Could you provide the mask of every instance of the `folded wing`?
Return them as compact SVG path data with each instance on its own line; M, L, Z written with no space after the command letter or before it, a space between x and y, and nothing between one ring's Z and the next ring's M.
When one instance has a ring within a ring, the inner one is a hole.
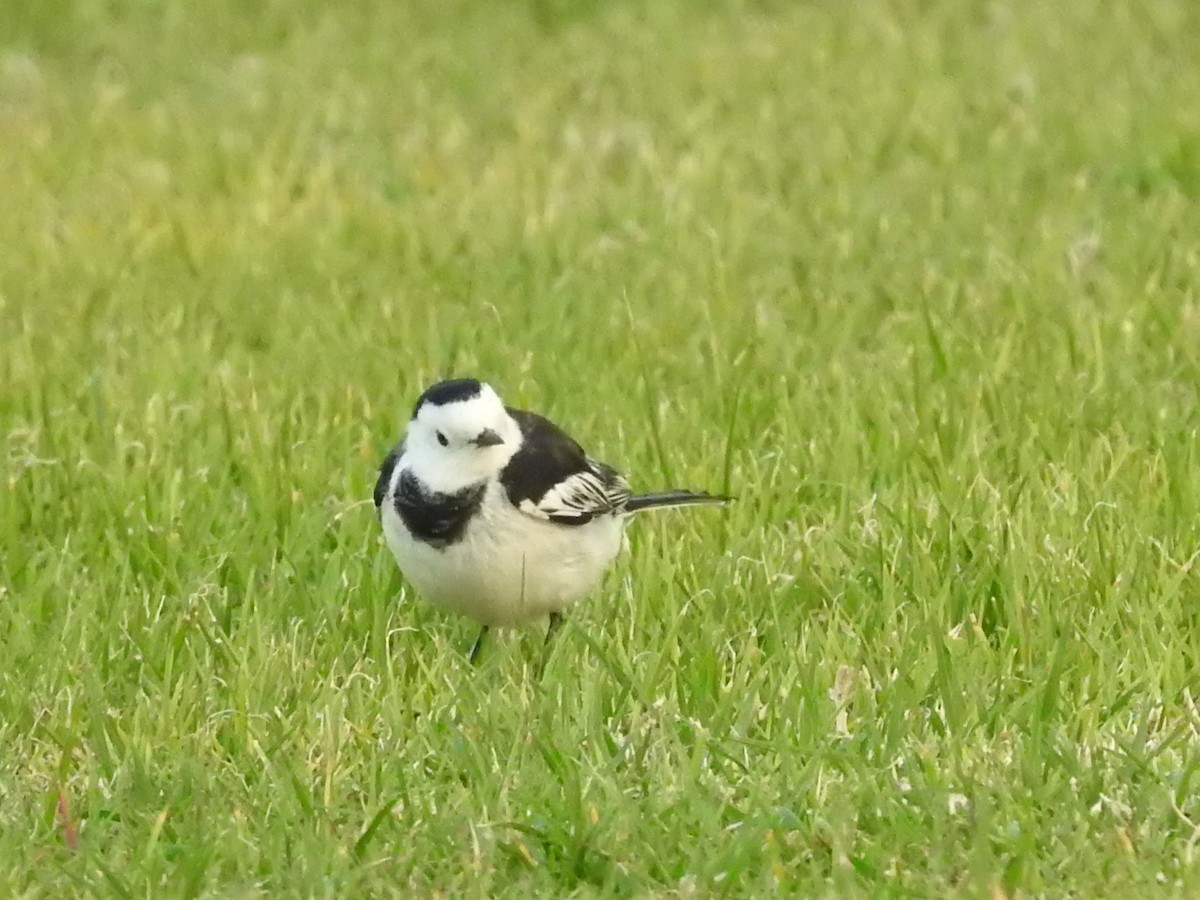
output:
M583 525L597 516L622 511L631 494L628 482L612 467L588 457L579 444L547 419L532 413L509 408L509 412L520 426L525 440L500 477L509 501L520 511L533 517L565 525Z

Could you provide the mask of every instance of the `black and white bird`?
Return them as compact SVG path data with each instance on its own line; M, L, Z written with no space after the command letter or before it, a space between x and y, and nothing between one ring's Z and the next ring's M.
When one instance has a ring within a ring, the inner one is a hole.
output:
M613 468L588 456L579 444L549 420L534 413L506 407L491 386L474 379L454 379L432 385L419 397L404 437L382 463L373 495L387 543L405 577L429 602L475 619L483 626L470 654L474 662L489 627L521 626L548 616L547 643L562 624L564 611L591 592L621 549L625 525L632 514L655 508L727 502L727 498L706 493L677 490L634 495L627 480Z

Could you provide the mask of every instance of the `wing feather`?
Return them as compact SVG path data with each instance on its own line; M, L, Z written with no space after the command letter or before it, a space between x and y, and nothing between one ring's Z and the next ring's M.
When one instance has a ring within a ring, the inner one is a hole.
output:
M582 525L601 515L610 514L623 508L632 493L627 481L614 469L587 456L579 444L551 422L533 413L510 409L510 413L522 428L523 445L501 475L501 480L509 499L518 510L533 517L566 525Z
M538 500L526 499L517 507L527 514L563 524L583 524L598 515L609 514L621 509L630 497L631 491L626 480L610 468L589 459L589 468L574 473L549 487Z
M402 441L390 451L381 464L378 471L378 475L373 494L374 504L377 510L381 508L386 496L395 467L404 450L404 442Z

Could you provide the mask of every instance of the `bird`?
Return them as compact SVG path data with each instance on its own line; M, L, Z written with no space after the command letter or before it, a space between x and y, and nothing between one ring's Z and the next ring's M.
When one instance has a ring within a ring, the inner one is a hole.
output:
M407 582L431 604L475 620L482 627L468 657L475 664L490 628L524 627L547 618L546 647L564 622L564 613L596 587L623 547L625 526L635 513L669 507L726 504L731 498L702 491L674 490L635 494L626 478L611 466L593 458L559 426L537 413L506 406L492 386L475 378L456 378L433 383L419 396L402 437L381 463L373 495L386 543Z

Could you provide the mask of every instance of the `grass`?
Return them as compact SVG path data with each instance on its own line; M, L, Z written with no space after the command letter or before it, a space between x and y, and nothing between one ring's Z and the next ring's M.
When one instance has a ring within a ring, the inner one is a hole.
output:
M1200 381L1200 16L1191 0L1030 2L692 3L161 3L6 3L0 55L0 414L5 451L0 494L0 894L7 896L560 896L1195 895L1200 889L1200 640L1198 400ZM484 375L513 403L545 410L642 487L689 486L739 494L729 512L666 513L634 527L631 552L565 628L542 681L533 677L538 635L496 641L478 672L465 663L473 628L414 599L386 554L369 500L375 469L424 383L450 373Z

